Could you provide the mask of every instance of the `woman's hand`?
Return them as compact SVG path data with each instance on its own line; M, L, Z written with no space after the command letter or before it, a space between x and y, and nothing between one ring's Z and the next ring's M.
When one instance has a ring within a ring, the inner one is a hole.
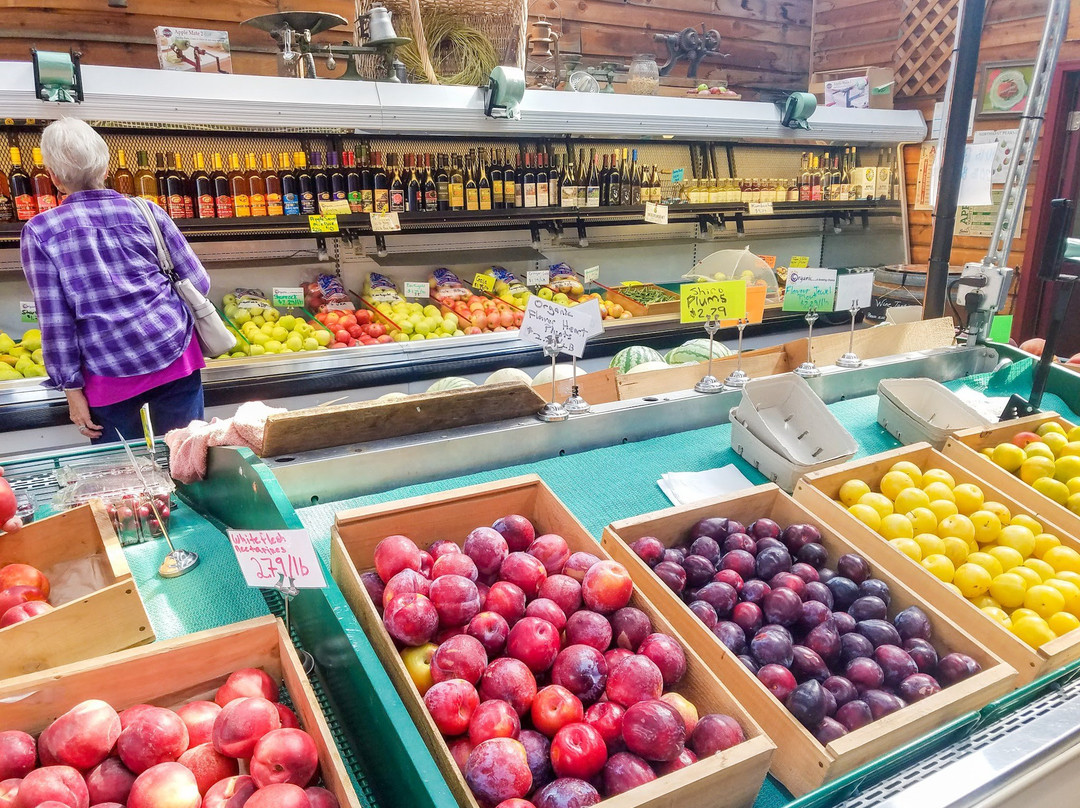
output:
M83 389L66 389L65 393L68 401L70 419L84 436L91 439L95 439L101 436L103 430L101 426L94 424L91 418L88 404Z
M14 516L5 523L0 524L0 532L7 533L12 533L18 530L22 527L22 521L18 516ZM3 477L3 468L0 466L0 477Z

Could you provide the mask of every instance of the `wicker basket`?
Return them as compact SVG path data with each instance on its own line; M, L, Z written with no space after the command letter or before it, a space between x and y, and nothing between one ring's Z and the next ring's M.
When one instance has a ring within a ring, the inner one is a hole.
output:
M421 83L440 84L439 75L455 74L460 68L450 57L434 64L429 55L429 45L424 34L424 17L433 13L457 16L462 23L478 30L490 40L498 57L498 64L524 67L526 39L528 26L528 0L356 0L357 16L365 14L375 2L380 2L392 12L394 25L398 35L412 38L423 67L423 75L410 75L410 80ZM360 57L358 66L362 75L368 78L375 78L381 75L383 67L378 57Z

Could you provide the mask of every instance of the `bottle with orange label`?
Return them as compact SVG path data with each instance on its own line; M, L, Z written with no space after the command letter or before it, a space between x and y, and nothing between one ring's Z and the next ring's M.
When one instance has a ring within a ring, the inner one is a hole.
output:
M36 206L39 213L56 207L58 203L56 190L48 173L44 166L40 148L33 148L34 168L30 176Z
M282 184L281 177L275 170L272 154L264 153L262 157L262 175L265 185L267 214L271 216L279 216L284 214Z
M246 158L246 175L249 192L249 203L252 216L267 216L266 191L266 185L264 177L258 170L254 153L247 153Z
M212 160L212 173L210 178L215 214L217 218L234 218L234 210L229 179L224 170L222 158L220 153L214 153Z
M12 167L9 179L11 191L11 196L15 210L16 218L20 221L27 221L37 213L37 206L34 198L33 189L30 177L22 167L19 147L10 147L10 156Z
M215 218L215 207L212 180L206 171L204 155L199 151L195 155L195 169L190 178L194 198L193 202L194 208L194 213L197 218Z
M229 173L228 177L230 190L233 202L234 216L239 217L250 217L252 213L250 205L248 178L241 169L238 155L234 153L229 156Z

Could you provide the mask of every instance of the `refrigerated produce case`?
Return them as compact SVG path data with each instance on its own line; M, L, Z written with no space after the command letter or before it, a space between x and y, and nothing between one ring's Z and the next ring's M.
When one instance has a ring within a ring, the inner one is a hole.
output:
M34 98L31 65L0 62L0 104L7 117L0 128L27 152L37 143L42 124L59 114L82 116L99 127L113 150L182 153L189 165L193 152L271 152L350 150L363 144L380 151L465 152L470 149L549 150L557 155L592 148L603 154L633 148L663 175L663 199L670 200L668 225L645 224L642 205L401 213L401 232L375 233L366 212L339 216L336 233L317 234L304 216L177 220L212 274L214 302L237 288L295 287L321 273L338 276L347 288L358 291L371 270L391 274L398 282L426 280L432 267L449 266L465 278L499 264L525 280L527 273L564 260L579 273L599 265L599 285L616 288L625 280L676 286L697 263L718 249L743 248L774 257L779 268L801 256L812 266L867 267L904 263L906 255L904 184L895 182L881 198L771 203L751 210L748 202L676 202L691 180L709 174L717 180L770 175L798 177L803 152L854 147L867 164L895 162L900 144L922 140L926 125L916 111L818 109L808 131L782 128L775 105L745 102L707 103L693 99L527 92L520 122L484 117L484 91L476 88L295 81L279 78L192 74L105 67L84 67L85 102L77 105L50 104ZM436 341L338 349L321 353L214 360L204 374L207 404L214 409L258 397L282 403L348 389L416 389L441 376L487 373L506 366L537 368L543 361L540 349L505 332ZM0 430L38 430L66 423L64 398L27 380L0 383ZM601 359L633 343L670 349L694 333L668 314L608 322L603 335L590 340L586 356ZM32 324L21 322L20 304L30 297L21 276L17 246L21 223L0 223L0 329L16 337ZM749 327L747 335L776 333L793 325L773 300L761 325Z
M247 450L212 448L207 479L179 489L180 507L173 511L173 540L202 554L200 569L178 580L156 578L162 542L148 542L125 549L157 636L166 638L282 609L277 593L246 589L222 534L225 528L308 528L324 564L329 566L329 537L335 514L341 510L488 483L523 474L539 474L595 539L612 522L668 506L655 481L664 470L695 471L732 463L754 484L765 480L731 450L728 411L740 401L738 392L707 396L688 391L597 406L593 412L557 425L522 419L428 435L259 458ZM872 761L796 799L770 776L753 804L759 808L903 806L1019 805L1046 806L1076 784L1069 762L1079 742L1080 662L1071 662L986 705L951 718L899 748L886 748ZM454 799L364 632L329 574L327 589L304 591L291 604L293 640L316 657L316 688L365 805L451 805ZM857 459L896 447L898 442L876 423L878 382L884 378L930 376L954 390L964 386L994 397L1027 390L1032 360L1006 345L940 349L872 360L857 370L830 367L811 385L859 443ZM118 450L107 448L17 460L6 468L17 489L33 486L42 502L49 497L53 469L91 456L101 458ZM1080 377L1055 367L1050 378L1046 403L1074 423L1079 417Z

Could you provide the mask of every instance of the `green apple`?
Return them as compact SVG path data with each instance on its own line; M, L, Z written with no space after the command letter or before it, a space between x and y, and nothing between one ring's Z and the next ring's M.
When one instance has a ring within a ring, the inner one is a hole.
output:
M422 310L425 316L431 318L442 318L441 310L437 306L433 305L426 305Z
M430 333L433 329L432 323L428 318L424 318L417 322L416 322L413 329L415 333L414 336L419 336L423 337Z
M330 331L323 329L319 329L314 332L314 337L320 346L328 346L333 340L333 335Z
M410 337L410 341L418 341L426 339L425 335L420 333L415 333Z
M261 327L267 324L267 320L261 315L252 315L251 322L260 327Z
M269 322L276 322L280 317L280 313L277 309L270 307L265 307L263 315L264 319Z
M401 342L410 341L410 336L403 331L399 331L393 335L393 340L396 342ZM4 366L0 365L1 370Z
M252 318L249 310L239 309L234 314L230 316L234 323L241 325L250 322Z
M294 330L297 320L295 316L289 315L284 315L278 321L278 325L289 331Z
M312 351L316 350L319 346L318 341L312 337L308 337L303 339L302 346L303 350L308 351Z
M272 339L269 339L263 344L265 349L269 353L280 353L284 347L280 341Z
M271 330L270 334L273 339L284 342L290 335L288 330L276 324Z
M262 355L266 353L264 346L260 344L254 344L250 346L250 355L255 356Z

